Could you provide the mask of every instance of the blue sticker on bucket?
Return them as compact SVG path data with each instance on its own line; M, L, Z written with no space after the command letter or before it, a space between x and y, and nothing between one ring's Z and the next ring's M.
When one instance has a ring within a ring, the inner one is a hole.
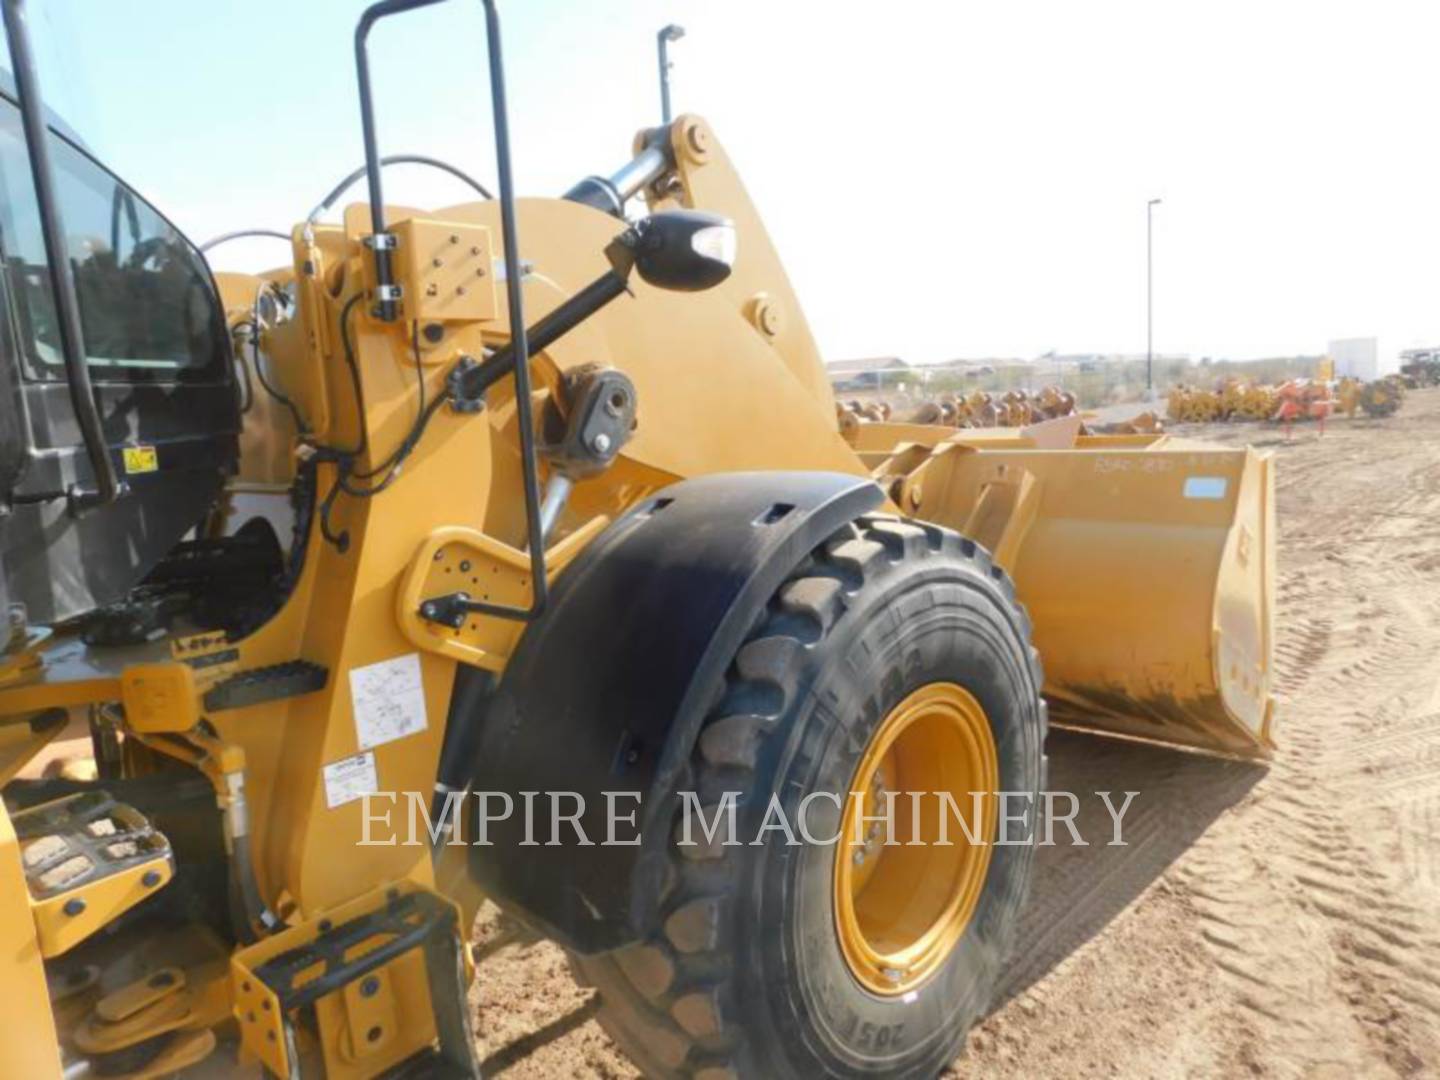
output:
M1190 499L1209 499L1216 500L1225 498L1227 487L1227 479L1223 477L1190 476L1186 479L1183 491L1184 497Z

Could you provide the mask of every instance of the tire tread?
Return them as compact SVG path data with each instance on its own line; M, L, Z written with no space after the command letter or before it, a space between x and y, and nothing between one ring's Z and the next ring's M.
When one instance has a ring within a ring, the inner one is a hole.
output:
M752 1075L743 1035L726 1006L734 985L724 921L738 879L737 850L717 844L708 847L671 845L672 886L662 900L660 920L642 942L603 956L572 958L582 978L601 992L598 1019L602 1027L650 1077L692 1078ZM806 651L830 634L850 604L847 598L875 584L891 566L940 554L973 563L984 577L997 582L1024 646L1036 688L1043 684L1039 653L1030 644L1030 621L1008 575L981 546L947 529L890 515L872 513L842 527L818 547L779 588L731 665L717 706L706 719L691 757L696 789L704 791L706 774L725 769L727 783L754 769L762 743L772 735L799 688ZM796 616L813 625L814 634L795 632ZM1042 749L1047 727L1043 698L1040 705ZM703 806L707 817L716 811L712 804Z

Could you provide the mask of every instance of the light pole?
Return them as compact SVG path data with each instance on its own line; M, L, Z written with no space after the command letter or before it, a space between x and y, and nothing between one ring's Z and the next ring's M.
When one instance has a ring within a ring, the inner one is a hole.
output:
M1153 208L1161 203L1161 199L1153 198L1147 201L1147 261L1146 265L1147 279L1147 396L1149 400L1154 401L1153 368Z
M685 33L684 28L676 24L668 24L657 33L657 39L662 115L662 122L667 125L672 121L670 98L670 90L669 73L671 65L667 54L667 44L681 39Z

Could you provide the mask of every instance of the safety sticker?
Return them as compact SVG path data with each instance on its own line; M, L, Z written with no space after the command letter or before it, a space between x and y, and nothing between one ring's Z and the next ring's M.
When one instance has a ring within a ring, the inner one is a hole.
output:
M158 454L155 446L143 446L122 447L122 458L126 474L138 474L151 473L158 470Z
M332 809L360 799L366 795L378 791L378 779L374 752L366 751L351 757L339 760L326 765L322 769L327 806Z
M424 730L428 727L419 653L413 653L361 667L352 668L349 674L358 747L364 751Z
M1227 479L1223 477L1190 476L1186 479L1183 492L1185 499L1207 499L1216 500L1225 498L1227 487Z

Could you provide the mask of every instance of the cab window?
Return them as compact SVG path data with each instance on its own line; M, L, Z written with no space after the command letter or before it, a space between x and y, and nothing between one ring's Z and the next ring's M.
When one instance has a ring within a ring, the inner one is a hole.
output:
M209 273L200 255L178 230L93 159L51 131L50 142L57 197L67 234L67 251L75 277L87 357L94 382L148 382L211 381L224 378L225 347L223 318ZM32 380L64 381L64 367L36 197L18 107L0 97L0 252L26 376Z

